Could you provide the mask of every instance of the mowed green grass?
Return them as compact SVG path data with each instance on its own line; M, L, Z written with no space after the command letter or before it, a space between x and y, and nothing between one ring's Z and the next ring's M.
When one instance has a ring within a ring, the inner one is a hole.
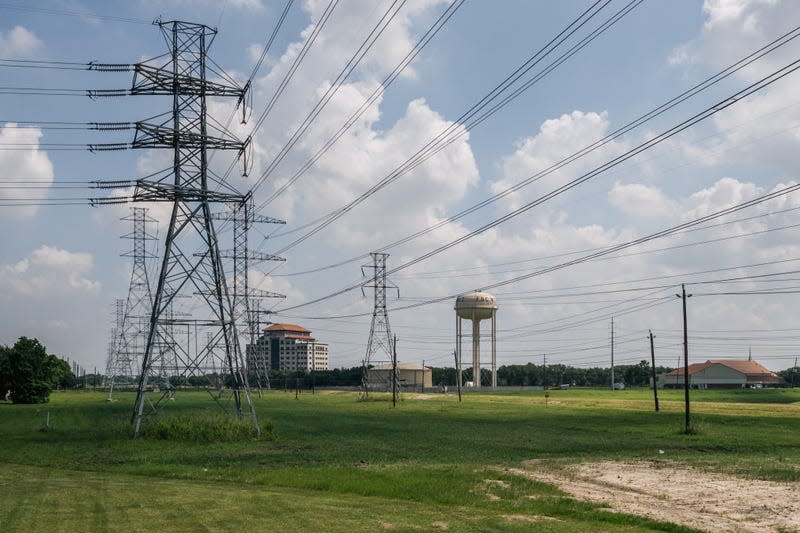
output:
M543 392L466 394L460 405L455 396L406 394L395 409L385 396L373 395L371 401L358 402L354 393L333 392L313 394L271 392L256 400L259 417L275 424L276 439L216 443L130 438L133 395L122 393L110 404L103 393L56 393L46 405L22 406L0 403L0 531L139 531L159 524L176 531L219 530L358 531L392 530L507 531L686 531L676 526L610 512L600 506L570 499L553 487L502 472L532 458L552 467L584 461L611 460L673 461L743 476L780 481L800 481L800 390L693 391L693 414L699 434L683 435L682 391L661 391L662 412L653 412L652 391L550 391L546 404ZM166 414L217 413L219 408L206 393L180 392L166 408ZM49 411L50 428L41 431Z

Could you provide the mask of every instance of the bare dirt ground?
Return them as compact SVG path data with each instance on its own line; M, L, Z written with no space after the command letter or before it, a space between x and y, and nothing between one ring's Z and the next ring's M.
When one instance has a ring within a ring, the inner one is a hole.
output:
M612 462L586 463L557 470L546 468L534 461L526 462L524 469L505 469L510 473L557 485L562 490L578 499L608 504L613 511L639 515L710 531L751 532L800 532L800 483L782 483L738 478L727 475L704 472L676 464L660 462Z

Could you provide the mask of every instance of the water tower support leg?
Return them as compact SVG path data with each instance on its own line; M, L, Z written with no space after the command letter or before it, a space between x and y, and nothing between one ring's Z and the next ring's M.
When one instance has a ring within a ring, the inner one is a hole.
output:
M496 310L492 310L491 327L491 342L492 374L492 382L491 386L494 391L497 387L497 372L496 345Z
M475 389L477 390L481 388L480 350L480 320L473 316L472 324L473 328L473 384Z

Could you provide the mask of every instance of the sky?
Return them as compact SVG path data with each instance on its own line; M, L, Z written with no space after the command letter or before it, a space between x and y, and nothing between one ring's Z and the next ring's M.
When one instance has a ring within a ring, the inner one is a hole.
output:
M132 74L86 71L88 62L135 63L164 54L168 48L153 20L198 22L218 29L208 56L239 84L252 81L247 123L229 122L232 135L252 138L252 168L245 178L238 163L226 180L241 192L251 191L259 214L285 220L285 225L257 224L249 236L252 250L282 255L286 261L251 264L250 286L284 294L287 298L264 301L269 320L303 325L329 346L331 367L360 366L369 335L373 301L371 289L361 290L373 250L386 251L394 291L388 291L389 320L401 361L452 366L455 343L454 295L483 288L497 297L497 364L560 363L584 367L610 365L613 327L615 364L634 364L650 358L649 330L655 335L656 364L676 367L683 350L681 284L686 284L690 362L750 356L774 371L791 367L800 352L798 321L800 193L783 191L798 183L797 156L800 145L799 73L780 70L800 58L800 40L794 39L647 121L597 145L599 141L799 26L800 6L788 0L622 1L487 1L295 0L260 66L258 61L287 3L283 0L197 0L104 2L47 0L0 3L0 344L11 345L19 336L38 337L50 352L104 370L116 299L126 297L130 281L130 221L124 221L134 203L92 207L87 199L131 192L90 188L91 180L135 179L171 165L169 150L88 151L88 143L130 143L132 131L102 132L73 126L93 122L135 122L170 110L167 97L87 98L86 89L128 89ZM595 14L504 91L491 92L590 8ZM389 176L444 131L451 133L447 146L353 205L353 201ZM150 252L160 258L170 205L136 203L152 216ZM342 83L339 74L385 14L397 12ZM448 8L456 11L396 78L389 76ZM209 101L209 114L225 124L236 102L218 98ZM235 156L222 152L212 155L211 168L224 175ZM464 114L488 95L495 97L481 121ZM362 105L365 109L321 156L319 152ZM608 21L616 22L571 55L563 55ZM488 366L489 323L483 322L482 365ZM232 247L230 227L219 225L220 248ZM722 215L715 214L772 193L773 197ZM301 126L323 97L327 103L304 130ZM345 207L346 212L321 228L320 218ZM148 261L150 280L157 280L158 259ZM484 206L452 221L451 217L483 202Z

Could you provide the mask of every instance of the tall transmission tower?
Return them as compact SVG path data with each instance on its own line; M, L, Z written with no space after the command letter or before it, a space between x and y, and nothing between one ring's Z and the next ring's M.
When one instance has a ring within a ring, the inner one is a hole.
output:
M377 362L389 363L394 360L393 344L386 303L386 295L387 289L397 289L399 298L399 288L387 281L386 262L389 254L384 253L372 252L373 265L362 265L362 276L365 268L373 268L373 275L371 280L362 285L362 293L364 288L374 288L374 307L372 317L370 333L363 363L362 378L362 395L367 398L369 391L370 383L370 367ZM390 375L387 383L382 385L393 387L397 381L394 376Z
M169 393L162 391L155 402L148 399L148 380L153 370L162 367L165 345L175 347L176 378L183 379L196 374L204 375L214 363L211 346L222 345L225 372L229 375L236 413L242 417L242 394L247 401L255 433L261 435L244 365L235 320L234 303L226 281L210 206L215 203L240 203L244 197L208 169L208 151L216 149L233 150L244 156L250 142L236 139L207 116L207 99L211 97L233 97L243 105L246 91L208 61L208 50L217 32L205 25L179 21L157 22L170 49L167 54L135 65L131 95L167 95L172 97L172 111L137 123L133 148L172 149L173 165L169 172L147 179L138 180L133 201L165 201L173 203L163 250L163 257L156 287L133 418L135 438L139 436L146 403L156 412ZM172 325L212 332L212 341L201 347L196 341L192 352L188 339L185 346L173 342L167 329ZM183 295L194 297L193 320L166 316L171 304ZM212 81L207 78L208 71L222 81Z
M116 383L132 383L140 367L144 353L147 336L149 319L152 312L152 294L146 264L146 260L156 257L147 251L147 242L156 239L147 232L147 223L157 222L147 214L147 209L134 207L130 215L121 219L133 223L133 231L121 237L133 241L133 250L122 254L123 257L131 257L133 261L129 290L124 306L123 315L117 326L118 332L117 348L108 374L109 401L113 399L113 388Z
M233 297L234 314L241 338L248 342L245 352L246 356L255 346L256 337L259 333L259 319L260 307L254 304L264 298L285 298L285 295L265 290L251 289L249 285L249 272L250 264L266 261L285 261L283 257L249 250L249 231L254 223L285 224L285 221L266 216L255 214L251 195L248 194L241 202L234 204L229 212L215 213L211 216L216 220L233 221L233 250L220 251L221 257L233 259L233 280L234 284ZM255 374L257 386L260 394L262 385L269 390L270 386L268 369L261 367L261 358L257 357L252 358L248 357L247 372ZM250 360L254 362L251 369Z

